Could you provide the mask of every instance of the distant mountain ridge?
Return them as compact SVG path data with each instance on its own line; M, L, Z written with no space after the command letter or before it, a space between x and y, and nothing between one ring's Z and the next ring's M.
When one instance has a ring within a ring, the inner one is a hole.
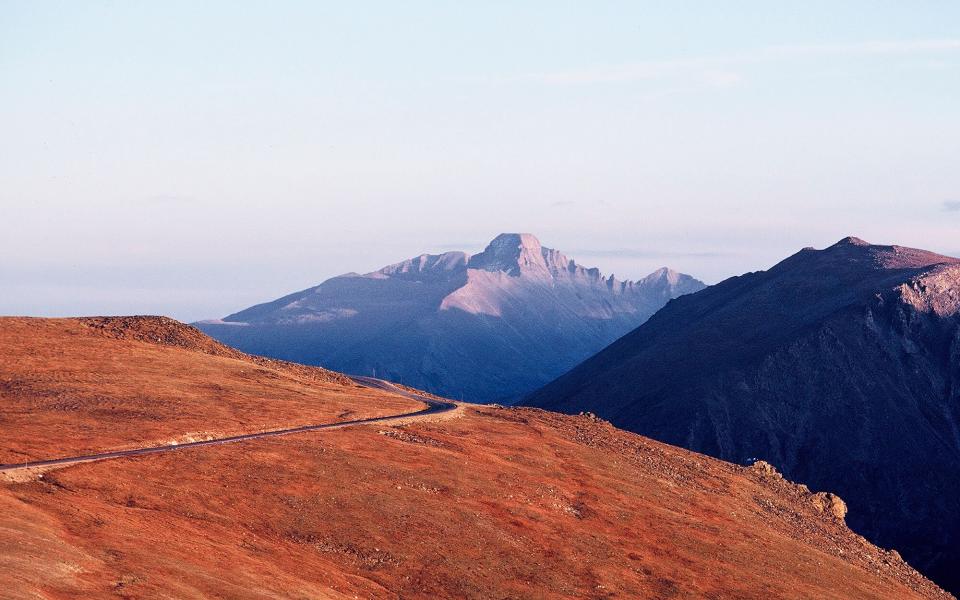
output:
M417 256L364 275L349 274L333 278L317 286L230 315L221 320L195 324L212 337L245 351L360 374L374 374L452 397L481 402L506 401L517 398L557 376L639 324L676 296L703 289L703 282L663 267L640 281L620 281L593 268L585 268L558 251L543 247L532 234L511 233L498 235L483 251L472 256L459 252Z
M672 302L640 327L524 400L524 404L571 413L591 411L625 429L734 462L762 459L814 489L835 491L850 504L850 525L878 545L897 549L921 571L955 592L960 588L960 310L960 259L906 247L873 245L851 236L824 250L805 249L767 270L738 276Z

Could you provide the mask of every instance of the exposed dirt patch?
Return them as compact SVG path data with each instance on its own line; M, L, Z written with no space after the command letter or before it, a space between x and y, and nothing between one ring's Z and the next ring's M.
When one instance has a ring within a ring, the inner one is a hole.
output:
M449 445L434 438L414 434L410 433L403 428L392 428L394 429L378 430L379 434L390 438L409 443L416 444L420 444L440 448L449 448Z

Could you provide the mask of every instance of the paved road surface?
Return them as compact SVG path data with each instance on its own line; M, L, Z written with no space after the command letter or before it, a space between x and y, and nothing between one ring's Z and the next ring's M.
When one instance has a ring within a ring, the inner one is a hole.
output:
M457 408L454 403L434 399L401 389L386 381L368 377L351 377L357 383L365 387L381 390L397 394L427 404L427 407L421 410L402 414L343 421L325 424L309 425L287 429L239 435L203 441L109 452L80 456L68 457L9 464L0 464L0 472L11 471L28 468L65 465L131 456L160 453L204 446L220 445L248 440L322 430L360 424L386 422L412 417L430 415L449 411Z

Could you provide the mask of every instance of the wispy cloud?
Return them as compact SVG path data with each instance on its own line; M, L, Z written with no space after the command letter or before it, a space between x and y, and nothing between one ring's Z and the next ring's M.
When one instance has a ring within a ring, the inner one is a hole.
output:
M723 88L732 87L742 82L745 77L740 73L728 70L711 70L703 73L702 78L703 82L710 86L714 87Z
M823 44L771 46L766 49L766 54L791 57L802 56L827 56L886 55L899 55L960 50L960 39L938 39L934 40L877 41L843 44Z
M685 258L699 258L704 259L725 257L732 255L728 252L710 251L693 252L677 251L661 251L645 249L627 248L599 250L581 249L570 253L586 257L606 258L610 257L619 258L658 259Z
M431 251L447 252L454 251L466 251L470 249L479 247L482 248L486 246L489 242L489 240L485 241L471 241L463 242L445 243L431 246Z
M177 194L156 194L145 197L145 201L150 204L165 205L175 205L192 204L195 200L192 196Z
M625 65L533 74L523 77L525 79L542 83L558 85L573 85L599 83L617 83L653 79L680 72L702 70L707 71L731 65L734 61L721 58L692 58L668 60L647 61Z
M548 206L551 208L587 207L609 207L610 203L606 200L602 198L586 200L577 201L573 200L561 200L549 202Z
M584 69L528 74L520 79L555 85L574 85L604 83L619 83L655 79L678 74L691 73L697 74L706 84L724 87L738 83L743 77L735 68L757 64L805 58L874 56L897 56L960 51L960 39L940 39L936 40L892 41L877 41L843 44L782 45L765 47L755 51L716 56L644 61L629 64L597 67Z
M943 210L949 212L960 212L960 201L944 201L942 205Z

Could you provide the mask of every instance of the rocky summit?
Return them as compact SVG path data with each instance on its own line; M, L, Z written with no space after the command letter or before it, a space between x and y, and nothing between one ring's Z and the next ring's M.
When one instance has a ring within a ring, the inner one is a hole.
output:
M510 402L555 378L643 322L672 298L704 288L703 282L665 267L638 281L622 281L576 263L559 251L544 247L532 234L501 234L476 256L458 252L418 256L364 275L350 274L333 278L317 286L245 310L216 321L199 322L197 326L212 337L244 351L359 374L382 377L455 398L481 402Z

